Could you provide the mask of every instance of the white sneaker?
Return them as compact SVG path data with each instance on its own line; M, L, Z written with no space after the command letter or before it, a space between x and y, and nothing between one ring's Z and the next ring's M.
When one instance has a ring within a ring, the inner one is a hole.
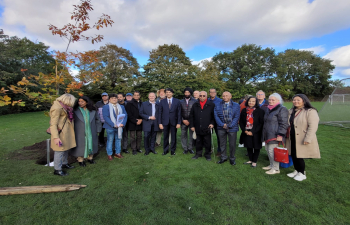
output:
M244 147L244 144L239 144L238 147Z
M265 146L265 142L262 142L262 146Z
M298 181L302 181L306 179L306 175L305 175L300 172L293 178Z
M271 169L271 170L266 171L266 174L272 175L274 174L278 174L281 172L278 170Z
M264 170L271 170L272 169L270 165L269 166L263 167L261 168Z
M287 176L293 178L299 173L295 170L296 171L291 172L293 173L288 173Z

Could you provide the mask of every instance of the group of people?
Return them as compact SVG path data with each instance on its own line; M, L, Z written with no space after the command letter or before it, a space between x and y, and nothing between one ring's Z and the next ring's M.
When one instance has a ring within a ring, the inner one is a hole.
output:
M195 155L191 159L198 159L204 156L206 160L211 161L213 145L213 132L217 137L217 155L221 159L216 163L221 164L227 161L232 165L236 165L236 147L237 133L241 128L239 143L245 146L250 160L244 163L256 168L260 151L264 143L271 164L263 168L270 175L280 173L279 164L274 158L274 150L280 142L285 143L294 163L295 171L286 175L299 181L306 180L304 158L321 158L316 135L319 118L316 110L304 94L298 94L293 97L293 107L289 110L283 106L282 97L277 93L272 93L266 101L264 91L258 91L255 96L247 95L245 99L239 104L233 101L231 93L226 91L222 94L222 98L217 97L216 89L209 89L209 97L206 91L194 91L190 88L185 88L183 92L184 96L181 100L173 97L174 91L170 88L148 93L148 101L142 102L140 92L111 94L102 93L102 99L94 105L88 97L82 96L77 99L72 95L66 93L55 100L50 111L51 147L55 152L54 159L55 175L64 176L68 174L62 169L70 169L75 167L67 163L68 150L77 158L79 165L85 167L87 162L91 164L95 163L93 156L98 150L98 145L106 147L107 157L110 162L114 158L123 158L123 154L129 153L128 148L129 138L133 156L141 152L142 131L144 142L144 155L157 154L155 148L161 144L161 138L163 134L163 155L176 155L177 139L177 130L181 128L181 143L184 154L190 153ZM105 143L105 130L107 134L107 143Z

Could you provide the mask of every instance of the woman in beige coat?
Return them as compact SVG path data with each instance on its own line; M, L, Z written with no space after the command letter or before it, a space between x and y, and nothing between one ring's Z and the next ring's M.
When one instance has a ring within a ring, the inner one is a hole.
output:
M50 110L50 115L51 119L50 123L51 139L51 147L54 152L54 175L64 176L69 174L61 169L64 168L71 169L75 167L68 164L68 151L72 148L76 147L76 143L75 139L73 118L73 106L76 99L73 95L69 94L64 94L55 100Z
M319 118L317 111L311 104L309 100L306 95L302 94L298 94L293 97L293 108L289 110L289 126L290 124L289 134L286 143L289 153L292 157L295 171L286 175L298 181L306 180L305 169L305 165L304 158L320 158L320 153L316 135L316 132L318 128Z

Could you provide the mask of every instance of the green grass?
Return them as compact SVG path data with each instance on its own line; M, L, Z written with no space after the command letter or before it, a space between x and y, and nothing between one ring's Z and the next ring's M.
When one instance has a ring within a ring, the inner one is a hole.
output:
M350 170L349 152L350 144L348 139L350 130L335 127L320 125L318 132L318 139L321 151L321 159L306 159L307 180L298 182L286 176L293 168L282 169L280 175L267 176L261 168L269 164L266 153L263 149L256 170L242 163L247 161L244 148L237 148L237 165L234 167L227 163L220 165L202 159L192 160L190 155L183 155L179 140L176 156L162 156L160 147L156 148L159 154L146 156L140 154L133 156L129 154L123 159L108 161L104 151L96 158L97 164L71 170L69 176L63 177L54 176L52 167L36 165L33 160L16 160L9 158L9 153L48 138L45 132L49 119L40 112L0 116L0 140L2 144L0 150L0 187L17 186L66 184L87 184L86 188L71 192L4 196L0 196L0 224L205 224L348 224L350 211L350 192L348 191Z

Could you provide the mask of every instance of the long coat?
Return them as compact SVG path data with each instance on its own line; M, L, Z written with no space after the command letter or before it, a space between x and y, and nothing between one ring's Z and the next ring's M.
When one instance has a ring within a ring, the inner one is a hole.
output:
M295 135L296 147L296 158L320 158L320 152L316 134L318 128L319 118L317 111L314 109L309 109L307 110L303 109L294 120ZM291 141L289 136L286 142L286 146L289 151L289 154L291 154ZM291 115L294 109L289 109L289 115L288 122ZM308 145L304 145L304 142L308 142Z
M273 138L277 138L277 136L282 136L283 138L283 142L286 143L285 140L286 133L288 128L288 109L280 104L271 110L267 109L265 112L264 119L263 134L262 141L265 141ZM276 144L279 142L275 141L270 141L269 144Z
M139 113L139 110L141 107L142 102L141 101L137 102L136 100L132 99L131 101L126 104L126 111L128 115L128 130L131 131L141 131L142 129L142 123L139 125L137 125L137 119L142 119Z
M67 113L58 101L54 101L54 102L50 110L50 114L51 120L50 119L51 141L51 148L55 151L66 151L72 148L76 147L75 135L74 130L74 123L69 121L67 117ZM62 147L55 145L54 140L56 138L60 138L60 139L62 143ZM57 127L59 127L63 131L59 134L58 135L58 131Z
M195 103L194 104L191 110L190 117L190 128L195 127L196 134L199 135L206 135L210 132L209 128L208 128L210 124L214 125L215 121L214 116L214 111L215 105L212 101L207 101L202 110L199 101Z
M77 108L74 112L74 127L76 143L76 147L72 149L70 153L74 156L77 157L82 157L84 156L85 148L85 125L84 118L79 108ZM90 125L92 138L93 148L92 154L96 154L98 151L98 135L97 133L101 132L102 126L102 125L99 114L94 110L90 112Z
M164 126L170 125L175 126L178 124L181 124L181 118L182 120L181 113L181 104L179 99L173 98L172 101L171 108L169 109L168 99L166 98L164 99L162 99L159 104L159 124L161 124Z
M141 116L143 120L142 124L143 130L144 131L150 132L152 123L153 123L154 127L154 131L159 131L159 115L158 113L159 107L158 103L155 103L155 115L156 119L154 120L149 120L149 117L152 116L152 105L148 100L147 102L143 102L140 109L140 116Z
M261 141L264 122L264 116L265 112L264 110L260 108L256 108L253 112L253 129L252 127L251 131L253 134L253 136L248 136L245 134L246 120L247 115L246 110L246 108L244 108L241 113L240 115L239 124L242 131L240 138L240 144L244 144L246 146L250 146L250 145L255 149L261 149L262 147L262 141ZM247 143L248 141L252 141L252 143Z

